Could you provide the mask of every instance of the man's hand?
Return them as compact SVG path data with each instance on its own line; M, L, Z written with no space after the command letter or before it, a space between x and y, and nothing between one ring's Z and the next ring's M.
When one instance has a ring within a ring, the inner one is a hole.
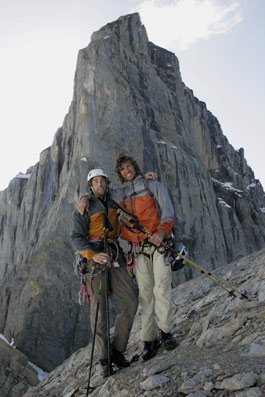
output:
M104 265L106 265L106 267L110 266L111 262L111 257L107 254L103 252L99 252L101 253L95 253L92 258L94 262Z
M159 177L158 176L155 172L150 171L150 172L145 173L144 176L145 179L154 180L155 180Z
M153 244L157 246L160 246L164 238L165 234L166 233L162 230L158 230L157 232L153 233L154 234L150 237L149 237L148 241L149 241Z
M84 212L89 210L89 199L87 194L83 194L85 195L80 196L78 202L76 204L76 208L78 212L82 215L84 214Z

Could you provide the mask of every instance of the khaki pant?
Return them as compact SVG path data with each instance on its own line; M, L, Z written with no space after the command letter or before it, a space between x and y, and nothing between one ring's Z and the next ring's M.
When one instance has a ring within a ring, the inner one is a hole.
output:
M171 280L172 278L170 266L165 265L163 256L153 247L144 247L144 253L151 254L150 258L142 254L139 255L137 264L135 266L135 273L139 290L139 301L142 311L142 322L141 339L144 341L152 341L156 339L157 335L157 327L166 333L170 332L172 329L174 324L173 319L173 314L171 298L172 294Z
M119 268L112 268L108 270L109 283L112 291L117 301L119 309L119 313L115 320L113 340L112 346L117 350L121 352L125 351L128 341L130 332L133 324L134 316L137 310L138 302L138 292L127 272L126 267L121 267ZM95 343L95 348L99 359L106 359L108 354L107 349L107 324L106 313L105 290L105 271L95 276L92 280L86 280L87 288L91 300L90 315L90 319L92 331L94 332L95 319L97 303L97 297L99 297L99 308L97 325Z

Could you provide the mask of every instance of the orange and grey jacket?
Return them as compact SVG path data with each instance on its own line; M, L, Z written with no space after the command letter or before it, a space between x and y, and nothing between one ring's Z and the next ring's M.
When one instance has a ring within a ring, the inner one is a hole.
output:
M165 187L160 182L151 180L146 180L141 176L137 176L133 181L123 183L123 185L118 187L110 188L111 195L115 201L119 202L119 205L137 216L140 224L152 233L161 230L165 231L166 235L170 236L174 222L174 209L167 191ZM130 242L140 242L146 239L146 234L130 230L123 225L121 225L121 238Z
M104 213L106 208L107 210L108 219L113 229L108 233L108 238L114 240L118 240L119 230L117 211L117 206L107 193L107 204L105 208L101 201L92 194L89 204L89 211L81 215L76 209L73 214L73 226L71 234L71 240L75 250L79 252L85 259L91 260L95 253L103 251L104 225Z

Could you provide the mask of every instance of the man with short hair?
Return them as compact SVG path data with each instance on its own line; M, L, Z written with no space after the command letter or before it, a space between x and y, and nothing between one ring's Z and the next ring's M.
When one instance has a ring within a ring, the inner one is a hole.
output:
M134 318L138 304L137 291L126 269L126 264L123 252L118 241L119 232L117 210L117 205L111 198L108 191L108 177L104 170L100 169L93 169L88 174L88 182L91 193L89 209L81 215L76 209L73 215L73 227L71 235L73 245L83 259L87 261L85 279L87 290L91 301L90 305L91 309L91 327L94 331L95 325L95 321L98 299L99 301L98 316L96 330L95 345L101 367L101 373L103 377L107 377L113 373L112 363L121 368L127 367L131 364L123 355L127 345ZM119 309L119 313L115 321L113 342L111 347L110 364L108 356L108 344L106 306L106 297L105 293L107 289L113 293L117 300ZM109 284L106 289L105 280L106 282L105 272L107 272ZM107 242L107 253L103 242Z

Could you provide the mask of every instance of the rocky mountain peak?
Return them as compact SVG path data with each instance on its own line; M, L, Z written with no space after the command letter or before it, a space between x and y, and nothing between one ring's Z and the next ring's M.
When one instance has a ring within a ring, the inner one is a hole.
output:
M98 31L93 33L91 37L91 42L96 41L102 40L106 40L110 39L116 41L120 45L128 50L129 49L133 52L145 54L149 53L148 52L148 39L147 34L145 28L142 24L138 13L132 14L120 17L119 19L111 23L109 23Z
M177 236L186 246L192 258L210 269L217 268L264 247L265 229L265 202L263 188L248 165L243 150L236 151L229 143L216 118L182 81L178 61L174 54L149 42L138 13L121 17L93 34L91 43L79 52L75 80L73 99L62 126L56 133L52 145L41 152L39 162L31 167L25 175L14 178L0 196L0 331L9 339L14 336L18 348L43 369L50 371L60 364L75 351L87 344L90 334L88 310L78 305L79 280L73 274L74 251L70 243L71 217L76 198L86 190L86 178L88 170L97 165L107 170L113 184L118 183L114 170L114 164L117 154L124 149L133 155L144 171L154 170L168 189L175 207ZM186 268L174 275L174 286L196 275L192 269Z

